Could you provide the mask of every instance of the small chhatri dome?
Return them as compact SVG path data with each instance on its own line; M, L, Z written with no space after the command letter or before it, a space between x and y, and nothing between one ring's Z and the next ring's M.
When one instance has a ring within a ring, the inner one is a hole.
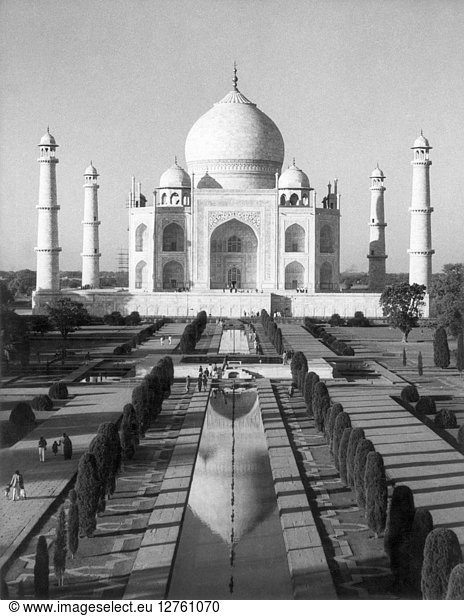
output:
M309 189L310 185L308 177L302 170L295 165L295 160L293 160L293 164L286 169L282 174L279 179L278 185L280 189L295 189L304 188Z
M222 189L222 187L214 178L209 175L208 170L206 170L205 174L200 180L198 183L197 188L200 189Z
M160 179L159 188L191 188L191 180L189 175L183 168L178 165L176 157L174 165L173 165L163 173Z
M49 129L49 127L47 127L47 131L42 137L40 141L39 146L43 146L45 145L58 147L55 138L50 134Z
M430 145L428 140L423 136L422 130L421 129L421 133L419 136L415 141L413 147L410 149L421 148L427 148L432 149Z
M86 169L84 175L89 175L98 176L98 174L96 169L93 165L91 160L90 162L90 164Z
M383 171L380 169L378 163L375 169L372 172L370 177L373 178L385 178Z

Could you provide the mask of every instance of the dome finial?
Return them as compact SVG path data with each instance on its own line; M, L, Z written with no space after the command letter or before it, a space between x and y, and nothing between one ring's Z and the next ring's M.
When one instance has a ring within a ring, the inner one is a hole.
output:
M177 155L175 155L175 165L177 165L178 164Z
M293 166L295 166L295 157L293 157Z
M237 69L236 61L234 61L234 73L233 82L234 90L237 91L238 91L237 82L238 84Z
M420 132L421 136L423 136L423 132L422 127Z

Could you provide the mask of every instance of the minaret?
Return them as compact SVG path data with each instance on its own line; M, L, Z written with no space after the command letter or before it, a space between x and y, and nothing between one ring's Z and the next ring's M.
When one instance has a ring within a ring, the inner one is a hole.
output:
M417 283L430 288L432 269L432 256L435 252L432 248L431 231L431 214L434 210L430 206L430 181L429 168L432 163L429 159L429 150L432 149L428 141L423 135L422 131L412 147L413 153L413 159L411 163L413 167L412 196L410 211L411 226L410 231L410 247L408 251L410 256L409 271L409 284Z
M37 276L36 291L56 292L60 291L59 268L59 253L61 249L58 245L58 212L60 207L57 203L56 174L56 165L59 161L56 156L56 148L59 147L47 127L47 132L42 138L39 145L40 153L38 160L40 165L39 200L37 207L38 213L38 241L35 250L37 254Z
M385 228L386 226L384 214L384 193L386 189L384 185L385 176L378 165L371 174L371 197L370 220L369 225L370 229L369 250L367 257L369 261L369 290L374 291L383 291L385 286L386 264L387 255L385 253Z
M99 248L98 228L100 224L98 217L98 197L97 193L99 186L97 182L98 173L91 161L84 174L85 180L84 188L85 192L84 208L83 233L82 272L82 288L99 288L100 284L99 271L99 259L101 255Z

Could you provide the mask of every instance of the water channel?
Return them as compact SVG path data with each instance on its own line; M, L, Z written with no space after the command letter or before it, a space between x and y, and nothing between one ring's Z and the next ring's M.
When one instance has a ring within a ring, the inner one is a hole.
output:
M207 410L188 503L171 578L168 596L173 599L292 599L292 588L264 433L256 390L224 385L216 398L211 398Z
M247 336L244 330L238 329L225 329L222 333L221 342L219 348L219 354L250 354Z

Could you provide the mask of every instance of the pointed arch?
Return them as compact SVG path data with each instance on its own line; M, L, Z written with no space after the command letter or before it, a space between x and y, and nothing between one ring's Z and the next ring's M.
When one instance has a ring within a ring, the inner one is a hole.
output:
M282 194L280 198L280 205L284 206L286 203L286 195L284 194Z
M141 252L146 249L147 233L147 227L144 223L140 223L136 229L135 234L135 252Z
M139 289L146 289L148 285L148 272L147 263L142 260L137 263L135 270L135 287Z
M175 252L184 251L184 231L180 225L176 223L169 223L165 228L163 232L163 252Z
M320 253L332 253L335 251L334 246L334 236L332 228L328 225L324 225L320 231Z
M305 252L305 232L304 228L300 225L295 223L288 227L285 232L285 252Z
M293 261L286 266L285 271L285 289L294 289L306 286L305 285L304 281L305 275L305 269L303 265L297 261Z
M185 286L184 283L184 269L181 263L177 261L173 260L166 263L163 268L163 289L170 289L174 290Z
M293 193L290 197L290 204L294 206L298 204L299 198L297 194L295 193Z

